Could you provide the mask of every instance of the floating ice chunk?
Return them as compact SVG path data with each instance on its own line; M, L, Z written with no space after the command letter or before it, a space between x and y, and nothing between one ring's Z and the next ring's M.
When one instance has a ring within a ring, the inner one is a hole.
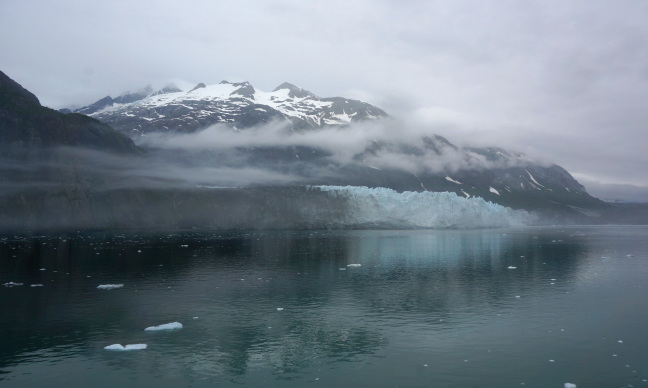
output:
M619 340L616 342L620 343L623 343L623 340Z
M348 264L347 267L361 267L361 264Z
M189 247L187 246L189 245L183 244L181 245L180 246L180 247L185 248Z
M517 267L513 266L508 266L508 269L517 269Z
M549 360L550 363L554 363L556 361L552 359Z
M41 287L44 285L42 284L31 284L30 287Z
M345 271L347 269L342 267L338 269L341 271Z
M282 311L285 309L283 308L279 307L278 306L277 311Z
M147 344L128 344L124 346L120 344L115 344L104 347L104 349L109 350L123 351L136 350L142 350L147 348Z
M22 286L23 284L24 283L20 283L9 281L11 282L4 283L3 286L7 287Z
M43 271L47 270L45 269L47 268L41 268L38 270Z
M571 383L567 382L568 383L564 383L564 388L577 388L576 384Z
M627 254L626 257L634 257L634 255L632 254Z
M104 289L108 290L112 289L121 288L125 285L122 284L103 284L96 287L99 289Z
M182 323L176 322L171 322L173 323L169 323L156 326L147 327L144 331L154 331L173 330L182 329L183 327Z

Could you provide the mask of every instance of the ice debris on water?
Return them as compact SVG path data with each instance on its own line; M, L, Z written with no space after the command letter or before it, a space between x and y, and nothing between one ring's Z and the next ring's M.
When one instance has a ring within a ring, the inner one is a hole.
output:
M576 384L571 383L567 382L568 383L564 383L564 388L577 388Z
M41 287L44 285L42 284L31 284L30 287Z
M517 267L513 266L508 266L508 269L517 269Z
M182 329L183 327L182 323L177 322L173 322L171 323L163 324L156 326L147 327L144 331L154 331L173 330Z
M147 348L147 344L128 344L124 346L120 344L115 344L104 347L104 349L109 350L123 351L136 350L142 350Z
M11 282L4 283L3 286L7 287L22 286L23 284L24 283L20 283L9 281Z
M107 290L121 288L125 285L122 284L103 284L96 287L99 289L105 289Z
M282 311L285 309L283 308L279 307L278 306L277 311Z
M347 267L361 267L361 264L347 264Z

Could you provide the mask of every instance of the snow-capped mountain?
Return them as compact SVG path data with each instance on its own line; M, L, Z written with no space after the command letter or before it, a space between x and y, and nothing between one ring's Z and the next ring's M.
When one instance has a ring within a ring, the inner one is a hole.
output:
M271 92L258 91L248 82L234 83L223 81L218 84L212 85L199 84L189 90L182 91L173 84L155 92L150 86L141 91L133 93L128 92L116 98L108 96L90 105L74 110L74 112L88 115L112 126L116 129L133 137L149 132L160 131L192 132L217 123L223 123L241 129L277 120L285 120L296 130L321 127L327 125L345 125L355 121L376 119L386 117L386 113L380 109L364 102L339 97L321 98L310 92L288 83L281 84Z
M521 155L498 148L467 148L457 147L441 136L431 135L417 139L371 138L358 137L351 148L345 139L345 144L307 141L306 135L322 136L329 126L345 126L354 122L389 117L384 111L367 103L343 98L320 98L310 92L288 83L281 84L271 92L259 91L247 82L235 83L223 81L214 85L199 84L189 90L181 90L173 85L157 91L150 87L136 92L127 92L116 98L106 97L74 112L86 114L110 125L134 139L141 146L163 159L173 155L186 162L191 169L218 167L243 170L250 167L285 177L282 184L297 185L342 185L390 188L397 191L452 192L467 199L477 197L517 209L543 211L550 214L595 215L588 209L601 208L600 201L591 197L579 183L562 167L537 163ZM217 144L199 150L194 147L182 148L188 141L181 136L195 136L188 142L193 144L207 142L209 138L217 139ZM294 130L273 135L271 127L262 127L269 122L282 122ZM258 126L259 131L233 131L221 128L204 129L220 122L235 130ZM166 143L155 143L158 135L142 135L163 132ZM205 181L199 185L222 186L228 183ZM342 153L340 148L353 149L353 154ZM225 147L222 140L227 138L233 145ZM262 134L262 142L254 138L256 133ZM398 125L389 121L377 125ZM353 131L358 129L349 125L345 130Z

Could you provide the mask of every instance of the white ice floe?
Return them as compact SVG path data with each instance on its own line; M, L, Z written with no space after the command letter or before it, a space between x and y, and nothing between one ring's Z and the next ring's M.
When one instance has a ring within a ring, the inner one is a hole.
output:
M128 344L124 346L120 344L115 344L104 347L104 349L109 350L123 351L138 350L142 350L147 348L147 344Z
M508 269L517 269L517 267L513 266L508 266Z
M347 267L361 267L361 264L348 264Z
M277 311L282 311L285 309L283 308L279 307L278 306Z
M104 289L108 290L112 289L121 288L125 285L122 284L103 284L96 287L99 289Z
M567 382L568 383L564 383L564 388L577 388L576 384L571 383Z
M41 287L44 285L42 284L31 284L30 287Z
M144 331L156 331L169 330L173 330L182 329L183 327L182 323L176 322L171 322L173 323L169 323L156 326L147 327Z
M23 284L24 283L20 283L9 281L11 282L4 283L3 286L7 287L22 286Z

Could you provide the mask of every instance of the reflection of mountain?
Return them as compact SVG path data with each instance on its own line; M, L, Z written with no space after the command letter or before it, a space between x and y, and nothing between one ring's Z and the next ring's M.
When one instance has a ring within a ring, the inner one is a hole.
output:
M239 379L261 365L287 377L305 368L329 361L350 361L377 354L387 344L389 327L404 318L412 322L457 321L463 312L476 313L490 308L503 309L515 294L541 298L554 289L545 287L549 278L556 276L565 284L576 273L580 259L588 253L588 237L547 234L539 231L502 233L498 231L418 232L371 231L226 234L200 233L168 235L74 235L16 240L7 236L0 247L0 270L4 281L45 284L41 289L26 287L0 288L0 304L7 306L0 320L6 340L0 352L1 369L11 368L19 355L37 354L40 350L65 347L69 353L86 352L89 344L100 353L102 346L121 341L149 342L148 357L156 357L155 373L164 375L167 370L190 368L191 373ZM185 323L181 336L144 336L143 327L177 320ZM113 291L95 290L99 283L125 282L125 288ZM191 355L186 362L178 366L176 354ZM146 368L136 360L122 368ZM366 326L367 317L385 325ZM346 268L349 263L362 263L360 268ZM506 269L510 264L518 267L514 271Z

